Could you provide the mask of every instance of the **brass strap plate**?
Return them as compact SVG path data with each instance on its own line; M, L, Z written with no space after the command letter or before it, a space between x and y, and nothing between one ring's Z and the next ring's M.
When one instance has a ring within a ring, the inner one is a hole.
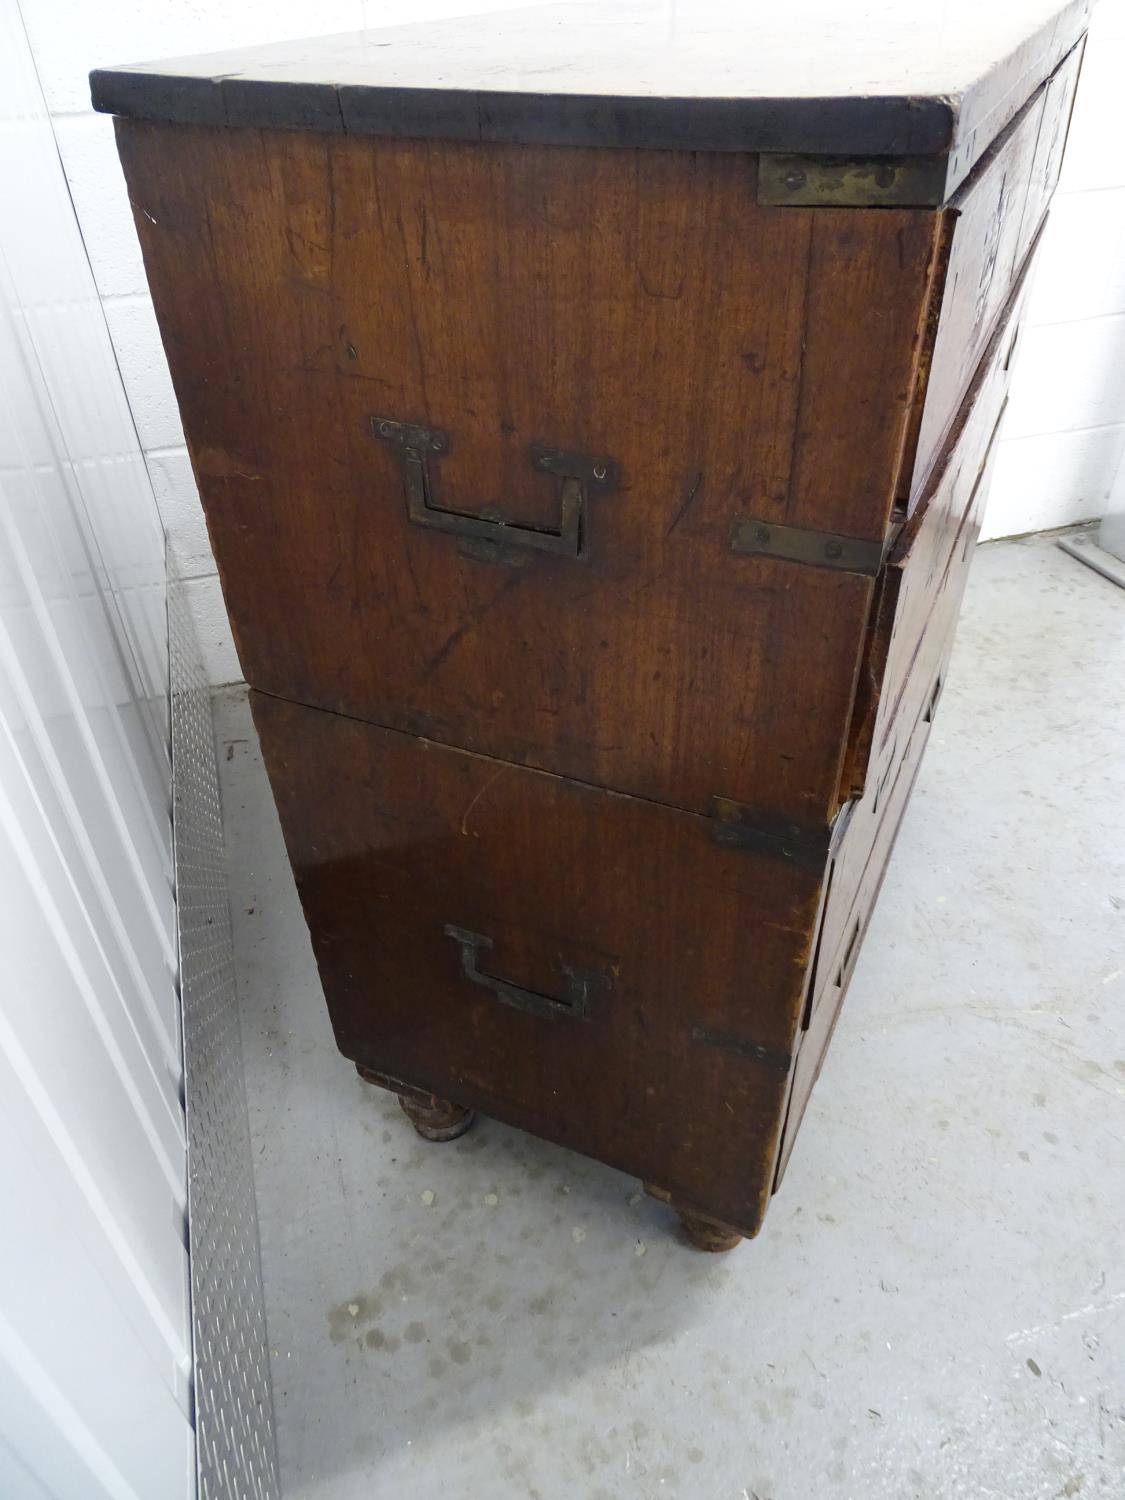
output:
M872 576L877 574L883 562L884 546L883 542L776 524L749 516L740 516L734 523L731 541L732 550L749 555L760 555L797 563Z
M948 160L943 157L882 157L862 159L781 154L762 154L759 159L757 202L764 205L863 207L920 207L941 205L947 194Z
M717 1047L734 1055L758 1062L781 1077L787 1077L793 1062L791 1054L741 1036L701 1025L694 1025L691 1030L692 1040Z
M806 865L814 869L823 869L845 835L855 804L849 801L840 808L832 822L824 825L805 825L787 822L724 796L712 796L711 801L711 831L714 842L723 847L743 850Z
M834 835L835 825L811 826L792 824L768 817L734 800L714 795L711 800L712 834L714 841L723 847L736 848L818 868L826 865Z

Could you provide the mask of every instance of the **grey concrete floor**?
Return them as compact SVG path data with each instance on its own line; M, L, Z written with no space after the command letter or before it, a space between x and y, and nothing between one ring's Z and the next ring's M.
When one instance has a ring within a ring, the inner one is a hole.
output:
M1125 1497L1125 594L1040 539L982 547L975 562L948 690L836 1038L784 1185L759 1239L717 1259L679 1244L667 1211L620 1174L487 1120L455 1145L429 1146L416 1139L391 1097L363 1084L336 1051L244 696L227 692L216 703L283 1493L318 1500L649 1500L919 1500Z

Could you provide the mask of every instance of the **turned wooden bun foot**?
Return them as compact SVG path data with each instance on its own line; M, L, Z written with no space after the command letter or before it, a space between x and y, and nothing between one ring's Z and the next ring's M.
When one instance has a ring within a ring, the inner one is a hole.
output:
M431 1096L430 1100L424 1103L413 1097L398 1095L399 1104L418 1134L430 1142L444 1142L453 1140L464 1134L475 1121L475 1112L446 1100Z
M365 1082L394 1092L402 1109L419 1135L428 1141L439 1142L451 1141L464 1134L475 1121L475 1111L419 1090L405 1091L406 1085L357 1062L355 1066L357 1074Z
M700 1250L711 1253L724 1252L735 1248L744 1237L742 1233L724 1223L682 1208L674 1201L670 1192L653 1183L645 1182L641 1185L647 1194L669 1205L677 1214L685 1237L691 1245Z
M740 1233L721 1223L693 1214L677 1211L683 1233L689 1242L699 1250L712 1253L731 1251L742 1241L743 1237Z

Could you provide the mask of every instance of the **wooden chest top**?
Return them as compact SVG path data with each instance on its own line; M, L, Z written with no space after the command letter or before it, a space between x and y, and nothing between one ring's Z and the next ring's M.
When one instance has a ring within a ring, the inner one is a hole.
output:
M677 7L648 0L613 5L572 3L261 46L218 54L96 70L91 79L95 108L123 116L171 123L304 129L336 133L495 142L927 159L944 169L926 174L912 202L942 202L1084 32L1091 0L949 0L920 12L891 0L842 5L836 0L792 0L776 11L720 0Z

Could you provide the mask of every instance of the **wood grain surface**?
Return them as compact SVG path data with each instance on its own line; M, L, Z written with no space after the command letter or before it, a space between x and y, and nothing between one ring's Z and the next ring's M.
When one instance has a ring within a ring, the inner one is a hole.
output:
M801 1013L822 872L714 845L707 820L253 693L252 705L339 1047L357 1062L616 1165L753 1234L770 1190L794 1040ZM554 998L565 992L565 965L600 976L587 1017L528 1015L466 979L449 925L492 940L480 966L509 983Z
M855 801L826 875L826 898L818 927L779 1166L780 1182L839 1015L921 761L948 670L957 619L991 479L999 423L1008 390L1010 354L1026 298L1028 268L1025 264L934 471L925 495L897 543L880 582L879 604L861 680L874 688L860 694L862 737L848 757Z
M410 25L240 48L223 53L100 69L91 76L94 108L133 117L204 125L274 127L376 136L630 148L931 157L946 170L936 178L937 201L951 193L1005 124L1084 32L1091 0L944 0L940 6L904 7L895 0L864 0L863 6L842 6L834 0L792 0L780 8L717 0L669 9L640 0L588 1L467 17L429 18Z
M893 502L939 220L930 210L802 210L758 206L752 158L378 142L279 132L177 129L119 122L120 143L151 284L243 667L250 684L285 697L700 812L718 795L815 825L831 817L872 584L869 578L732 553L730 531L738 514L881 541ZM450 450L430 462L442 507L478 514L491 506L516 525L557 524L559 483L531 468L532 443L615 459L617 488L589 499L586 558L532 557L520 568L464 556L456 538L410 524L398 452L371 437L372 414L444 429Z
M375 1075L492 1115L627 1170L679 1206L753 1235L788 1155L843 1001L939 697L987 482L1028 266L1055 179L1077 70L1075 55L1026 103L948 208L810 208L759 204L753 155L364 138L338 132L117 123L119 144L160 325L269 773L340 1050ZM563 530L564 497L576 544L533 549L527 536ZM780 536L788 557L755 551Z
M1054 76L1033 96L982 159L947 211L954 221L951 250L940 303L940 315L926 389L925 409L913 464L913 478L904 491L915 500L921 494L985 348L993 334L1034 241L1038 238L1057 178L1077 81L1082 50L1080 46L1067 58Z
M920 666L924 673L934 654L932 619L937 602L948 589L959 603L975 537L968 524L969 511L979 509L978 483L1007 398L1011 360L1026 299L1033 252L1026 259L937 461L919 503L897 538L879 578L860 672L840 791L841 802L862 796L870 778L886 775L885 750L908 683Z

